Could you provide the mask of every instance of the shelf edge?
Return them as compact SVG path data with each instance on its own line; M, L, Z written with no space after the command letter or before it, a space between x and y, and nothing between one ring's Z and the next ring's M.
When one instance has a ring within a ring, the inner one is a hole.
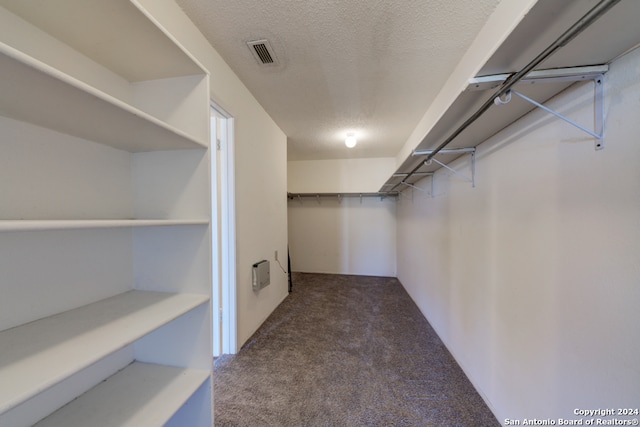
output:
M196 294L175 294L152 291L130 291L64 312L0 332L0 340L7 344L6 348L15 352L23 348L25 339L31 336L49 337L64 323L72 322L80 328L93 328L97 330L76 331L75 341L72 346L92 349L79 360L73 362L61 357L60 349L55 346L29 350L38 352L15 359L21 354L6 355L0 366L14 366L17 360L23 360L21 367L8 369L7 373L14 371L13 375L6 374L5 380L15 379L17 374L38 368L43 371L25 388L12 392L12 396L0 402L0 414L3 414L41 393L112 353L119 350L211 300L209 296ZM152 314L158 318L151 321L147 320L136 330L129 330L127 337L116 340L104 341L105 336L113 333L112 329L122 328L124 323L131 324L132 317L139 316L142 311L151 312L143 314L148 317ZM62 360L56 370L48 374L44 374L49 367L34 361L34 354L39 354L41 360L45 352L51 360ZM90 326L98 320L111 323L111 330L101 324ZM179 299L179 306L174 300L167 304L167 299ZM28 340L33 343L43 344L38 340ZM124 313L114 317L118 309ZM163 313L162 318L158 317L159 310Z
M94 97L124 112L137 117L141 120L160 128L201 148L208 148L208 143L198 139L175 127L127 103L57 69L0 41L0 53L14 60L43 74ZM113 146L113 145L102 142L98 142L105 145Z
M104 422L103 416L108 414L116 423L124 422L126 417L127 425L142 425L137 423L160 425L166 423L210 377L209 371L164 366L134 361L134 362L50 415L34 425L38 427L80 426L91 425L99 419ZM133 415L131 403L144 397L144 411L137 411ZM111 397L114 402L107 402ZM97 408L93 412L89 408ZM153 390L150 386L156 386Z
M210 220L204 219L148 220L144 219L116 220L0 220L0 232L23 231L39 231L56 230L89 229L116 228L139 227L189 226L192 225L209 225Z

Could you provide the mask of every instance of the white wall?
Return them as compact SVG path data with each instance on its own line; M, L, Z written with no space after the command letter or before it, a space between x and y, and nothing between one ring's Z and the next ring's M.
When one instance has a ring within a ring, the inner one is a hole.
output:
M508 418L571 419L575 408L587 409L637 407L640 397L640 281L640 156L638 108L640 97L640 50L615 62L606 77L606 149L595 152L593 138L538 109L478 147L477 188L446 173L436 175L436 198L416 192L413 201L402 197L398 206L398 277L502 423ZM593 124L592 88L588 85L568 90L551 101L550 106L584 124ZM418 184L429 189L428 178Z
M289 202L289 244L293 271L341 274L350 274L376 276L396 276L396 241L395 219L396 203L394 199L363 198L361 203L359 198L345 198L340 201L336 198L323 198L319 203L314 199L293 200Z
M291 161L287 162L288 172L288 191L300 193L309 192L377 192L395 170L395 158L365 158L360 159L309 160L305 161Z
M272 264L271 273L271 284L257 293L252 290L252 264L263 259L274 261L275 250L284 255L287 249L286 166L286 137L238 78L173 0L141 0L139 1L159 23L167 29L211 74L210 87L212 99L235 118L235 137L236 233L238 344L242 345L254 332L287 295L287 276Z
M289 244L293 271L380 276L396 276L396 234L395 217L396 203L394 199L365 198L355 198L322 198L319 203L316 199L290 200L288 206L289 228ZM370 159L349 159L288 162L288 191L302 193L324 192L338 193L376 192L395 169L395 158L374 158Z

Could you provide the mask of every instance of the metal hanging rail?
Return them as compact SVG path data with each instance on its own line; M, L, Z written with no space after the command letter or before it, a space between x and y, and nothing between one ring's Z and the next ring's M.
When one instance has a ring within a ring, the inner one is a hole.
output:
M502 97L506 93L517 83L521 80L537 66L553 54L572 40L615 5L621 0L602 0L583 16L535 58L519 71L513 74L505 80L499 89L479 107L477 111L471 116L461 125L442 143L429 154L424 162L420 162L416 167L412 169L402 181L394 185L389 191L392 192L399 186L404 184L411 177L427 162L431 161L433 157L451 143L455 138L480 117L494 104L494 99Z
M343 198L358 198L362 199L364 197L376 197L381 199L388 198L397 198L399 193L397 192L374 192L352 193L292 193L288 192L286 197L290 200L306 198L314 198L318 200L321 198L338 198L339 200Z
M438 151L440 152L435 152L435 150L414 150L412 154L414 156L430 155L440 154L455 154L472 153L477 150L474 148L458 148L456 149L445 149Z
M432 172L417 172L413 175L422 177L431 176L435 173ZM404 177L408 176L408 173L395 173L391 176L394 177ZM387 185L389 184L384 184Z

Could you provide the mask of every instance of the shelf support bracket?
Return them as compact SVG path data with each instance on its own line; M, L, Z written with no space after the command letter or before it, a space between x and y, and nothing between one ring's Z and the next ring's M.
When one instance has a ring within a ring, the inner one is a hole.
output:
M430 186L431 184L431 196L433 199L434 195L434 184L435 176L433 173L431 176L430 182L431 180Z
M604 75L599 75L598 78L594 79L595 91L594 107L595 109L595 130L601 137L595 141L595 149L600 150L604 148L604 101Z
M476 151L474 150L471 154L471 165L472 181L471 179L472 184L472 188L475 188L475 183L476 167Z
M429 175L431 179L430 180L430 192L411 184L404 182L402 182L399 184L409 187L413 190L417 190L423 193L428 194L432 199L434 196L434 174L430 173ZM402 194L402 192L399 193Z
M600 150L604 148L604 118L604 105L603 94L604 90L603 75L599 75L594 78L595 91L594 96L595 118L595 124L594 122L595 132L589 129L544 105L514 90L509 91L524 100L568 123L588 134L596 138L595 145L595 150ZM501 100L495 104L502 104L507 102Z
M423 189L411 184L404 182L400 183L403 185L419 191L420 192L424 193L429 194L429 192ZM430 194L431 196L433 195L431 194Z
M467 181L471 182L474 189L475 187L475 169L476 152L474 148L472 151L468 151L471 157L471 178L435 158L429 160L425 160L424 164L429 165L434 162ZM433 175L432 177L432 195L433 193ZM403 182L402 184L407 184Z

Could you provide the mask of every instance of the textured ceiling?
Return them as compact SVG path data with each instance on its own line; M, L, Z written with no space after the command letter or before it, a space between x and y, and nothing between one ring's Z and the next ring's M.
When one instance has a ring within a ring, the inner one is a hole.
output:
M500 0L325 0L321 1L283 0L176 0L236 73L287 136L289 160L301 160L395 156ZM247 40L268 39L280 63L276 66L259 66L246 44ZM344 139L350 131L358 136L358 145L353 149L345 148Z

